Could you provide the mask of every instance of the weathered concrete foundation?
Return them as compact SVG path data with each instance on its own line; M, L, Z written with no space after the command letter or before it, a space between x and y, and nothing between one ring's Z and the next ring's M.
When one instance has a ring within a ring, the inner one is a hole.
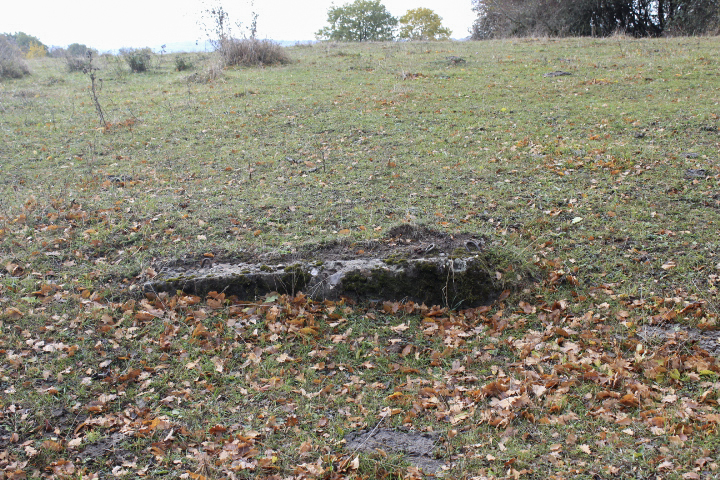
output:
M368 258L344 260L331 260L313 263L308 261L290 264L267 265L246 263L232 264L217 264L209 267L162 272L143 286L147 292L174 292L179 290L203 296L211 291L222 292L250 300L260 297L270 292L293 294L301 292L315 299L337 299L344 297L357 301L408 300L429 305L446 305L454 308L475 306L492 302L499 294L493 280L494 271L482 254L458 258L451 258L447 256L408 259Z

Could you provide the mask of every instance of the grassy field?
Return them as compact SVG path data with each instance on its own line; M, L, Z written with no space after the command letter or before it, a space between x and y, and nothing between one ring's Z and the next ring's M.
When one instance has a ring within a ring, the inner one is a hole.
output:
M110 125L101 127L86 74L65 72L61 59L32 60L30 78L0 82L0 238L3 273L0 294L0 479L39 478L423 478L401 452L345 448L344 436L361 428L432 433L446 478L720 478L718 351L693 341L718 329L720 167L720 42L718 38L614 39L524 39L492 42L325 44L289 48L292 64L264 69L225 69L219 77L206 82L212 54L187 55L196 71L176 73L173 55L158 56L150 73L132 74L114 57L98 57L98 100ZM257 299L142 294L141 283L171 264L312 252L317 245L338 241L358 250L370 240L389 242L387 231L405 223L423 225L449 234L467 232L485 236L488 246L522 262L494 273L500 278L532 271L538 282L490 306L466 310L398 303L369 307L275 295ZM669 337L649 337L647 326L677 332Z

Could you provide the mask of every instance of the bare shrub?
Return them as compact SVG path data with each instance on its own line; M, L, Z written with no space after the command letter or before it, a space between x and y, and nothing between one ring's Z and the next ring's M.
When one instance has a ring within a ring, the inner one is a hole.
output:
M220 55L224 66L261 66L290 63L290 58L280 45L269 40L260 40L256 38L258 14L253 11L250 15L251 21L246 28L246 32L241 39L234 36L232 29L233 24L227 11L219 4L207 8L203 13L201 24L205 29L211 44ZM234 23L235 27L240 28L241 23ZM249 3L253 7L254 1Z
M103 62L104 68L111 72L117 81L122 82L127 81L130 71L127 66L127 63L122 55L114 55L109 53L105 53L100 56Z
M4 35L0 35L0 78L20 78L30 73L29 68L23 58L22 53L17 46Z
M55 46L51 47L50 47L48 55L52 58L64 58L67 54L67 49L61 47Z
M219 63L213 63L206 68L201 72L196 72L186 77L186 81L189 83L207 83L221 79L223 75L223 65Z
M181 56L175 57L175 69L180 72L181 71L192 70L194 66L191 60L187 57Z
M82 72L86 68L87 64L87 57L78 57L68 54L67 53L64 57L65 64L69 72Z
M225 66L233 66L237 65L248 66L286 64L290 62L290 58L285 51L280 45L269 40L260 40L253 38L236 39L232 38L226 38L221 41L219 51Z
M124 58L133 73L140 73L148 71L151 67L152 51L150 48L137 49L129 48L124 48L119 50L120 55Z

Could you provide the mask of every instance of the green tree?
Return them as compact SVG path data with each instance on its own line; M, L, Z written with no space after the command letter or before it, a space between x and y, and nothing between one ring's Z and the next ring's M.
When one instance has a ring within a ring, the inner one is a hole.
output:
M4 34L0 34L0 79L9 78L20 78L30 73L27 65L20 50L11 38Z
M350 4L345 4L341 7L331 6L328 12L328 21L330 25L323 28L316 33L317 39L326 39L340 41L387 41L393 39L393 32L398 20L390 14L380 0L356 0Z
M5 36L15 43L20 50L25 54L32 50L36 51L41 50L47 56L48 48L37 37L21 32L17 32L13 34L5 34Z
M678 34L691 34L714 33L720 26L720 0L472 0L474 9L478 16L474 24L472 38L477 39L534 35L563 36L606 36L621 32L638 37L659 36L665 33Z
M71 43L67 48L67 54L76 57L86 57L89 49L86 45L77 43Z
M417 8L409 10L399 19L400 27L399 37L412 40L445 40L449 38L452 32L449 28L442 27L442 18L432 10L427 8Z

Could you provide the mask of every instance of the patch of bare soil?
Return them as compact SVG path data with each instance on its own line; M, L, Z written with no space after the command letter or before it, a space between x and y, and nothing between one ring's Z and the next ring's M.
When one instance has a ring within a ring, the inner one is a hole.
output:
M413 432L406 432L389 429L375 429L371 431L365 430L345 434L346 447L347 451L356 452L375 453L379 450L389 453L394 453L403 455L411 465L421 469L426 473L436 473L445 463L436 457L435 452L438 438L437 434Z
M83 462L93 461L98 462L104 459L109 461L118 466L124 462L132 460L134 456L131 452L118 446L127 439L123 433L113 433L112 435L100 439L86 446L84 450L76 456Z

